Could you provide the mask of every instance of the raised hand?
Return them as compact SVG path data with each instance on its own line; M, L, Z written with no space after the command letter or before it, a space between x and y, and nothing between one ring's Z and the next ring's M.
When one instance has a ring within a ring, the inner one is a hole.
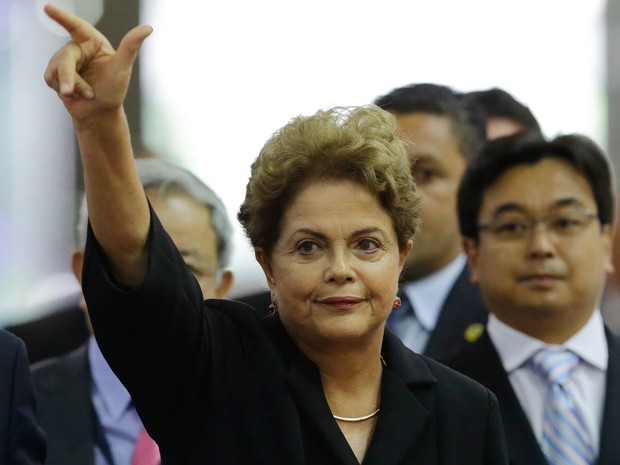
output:
M152 33L152 28L148 26L137 26L125 35L116 52L106 37L88 22L58 7L47 4L44 9L47 15L67 30L72 39L51 58L44 75L46 83L57 92L71 115L78 120L105 114L108 110L117 111L122 105L130 80L133 63L143 42Z

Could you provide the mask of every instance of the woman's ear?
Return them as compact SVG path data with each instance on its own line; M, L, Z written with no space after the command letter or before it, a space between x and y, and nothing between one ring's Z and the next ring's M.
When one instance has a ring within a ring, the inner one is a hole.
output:
M261 248L255 248L255 257L257 261L261 267L265 275L269 287L273 290L273 286L275 285L275 281L273 275L270 256Z

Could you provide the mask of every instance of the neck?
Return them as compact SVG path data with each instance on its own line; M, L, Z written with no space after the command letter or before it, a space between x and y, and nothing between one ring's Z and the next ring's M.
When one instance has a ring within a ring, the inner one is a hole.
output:
M361 353L341 354L323 358L317 362L320 371L322 384L325 395L333 414L341 417L354 418L364 417L376 411L380 406L381 380L383 369L383 364L379 348Z
M531 314L524 312L515 319L511 311L508 315L496 315L498 319L515 329L527 335L540 340L548 344L562 344L571 338L587 324L595 309L591 311L586 313L576 311L572 312L567 311L560 313L551 312L548 314L540 314L540 312L535 312L538 314Z

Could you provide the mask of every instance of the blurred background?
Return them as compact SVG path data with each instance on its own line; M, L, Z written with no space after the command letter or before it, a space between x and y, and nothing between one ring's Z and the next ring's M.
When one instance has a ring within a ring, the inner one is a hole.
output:
M620 86L620 2L599 0L568 2L561 0L468 0L386 0L379 2L360 0L317 0L310 2L283 0L200 2L185 0L61 0L52 2L89 19L108 35L115 47L125 32L138 23L152 24L154 32L143 47L126 106L135 144L191 169L222 197L234 222L249 174L249 167L265 140L292 117L332 106L365 104L396 87L417 82L434 82L465 92L499 86L530 107L548 137L570 132L584 133L608 151L618 170ZM0 0L0 326L27 320L76 299L78 287L70 271L69 257L73 249L77 198L82 192L78 158L71 122L56 95L46 87L42 76L50 56L69 39L42 16L43 2L34 0ZM266 284L238 225L232 267L237 276L231 297L258 290Z

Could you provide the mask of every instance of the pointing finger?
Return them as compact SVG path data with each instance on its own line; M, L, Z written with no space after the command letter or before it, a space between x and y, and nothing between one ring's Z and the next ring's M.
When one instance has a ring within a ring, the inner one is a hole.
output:
M85 41L95 36L102 36L96 28L88 22L76 16L61 8L51 4L46 4L43 9L49 17L55 21L65 29L75 41L80 42Z

